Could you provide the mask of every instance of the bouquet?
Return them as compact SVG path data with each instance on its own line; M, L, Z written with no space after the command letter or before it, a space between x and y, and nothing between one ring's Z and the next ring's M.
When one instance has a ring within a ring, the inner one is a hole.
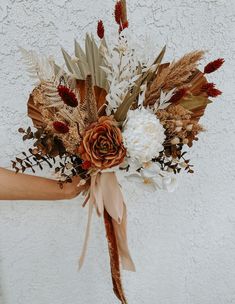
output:
M200 72L199 63L205 53L201 50L188 53L176 61L162 63L166 48L165 46L152 62L145 56L138 57L137 50L133 47L128 30L128 24L125 0L116 1L114 17L118 27L116 41L112 44L105 35L105 28L102 20L98 21L97 38L87 33L84 48L75 40L75 55L71 56L62 48L65 65L59 66L51 57L47 58L38 55L34 52L21 49L22 54L30 75L38 81L28 100L28 115L32 120L34 128L19 128L24 140L33 140L34 142L28 153L24 152L11 163L16 172L28 170L35 172L35 166L43 170L45 164L54 169L59 184L63 188L63 183L70 182L74 176L78 175L85 199L83 205L89 208L87 225L84 244L78 266L82 267L87 247L93 209L104 218L110 258L111 272L114 291L121 303L127 303L121 282L120 265L127 270L136 271L128 247L126 230L127 210L117 177L117 173L122 175L129 181L148 191L164 190L173 191L176 186L176 175L183 170L193 174L193 167L186 155L185 147L192 147L194 142L198 140L198 134L205 130L199 122L211 100L221 94L214 83L208 82L207 75L217 70L223 63L224 59L218 59L208 63Z

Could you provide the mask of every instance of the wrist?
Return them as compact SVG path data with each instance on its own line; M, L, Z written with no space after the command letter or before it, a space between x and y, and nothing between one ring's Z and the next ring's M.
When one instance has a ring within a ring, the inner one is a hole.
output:
M77 190L72 183L68 183L64 185L63 184L65 197L67 199L71 199L75 198L77 194Z

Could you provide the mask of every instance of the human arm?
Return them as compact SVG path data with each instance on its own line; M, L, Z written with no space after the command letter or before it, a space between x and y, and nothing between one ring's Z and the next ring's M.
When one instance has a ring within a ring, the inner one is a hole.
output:
M80 193L82 189L77 186L79 182L79 178L75 177L71 183L65 183L62 189L57 181L51 179L29 175L28 174L16 173L12 171L6 169L0 168L0 200L57 200L70 199L76 196Z

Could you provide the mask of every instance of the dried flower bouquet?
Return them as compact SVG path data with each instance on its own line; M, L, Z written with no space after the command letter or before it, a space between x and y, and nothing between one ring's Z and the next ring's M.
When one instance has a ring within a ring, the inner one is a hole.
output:
M89 213L84 245L79 263L81 268L83 263L88 242L93 207L99 216L103 216L107 235L114 292L122 303L127 303L122 287L119 260L124 269L134 271L135 267L128 249L126 231L126 207L116 175L119 171L129 180L148 191L161 189L173 191L176 186L176 175L183 170L193 174L193 168L186 156L185 146L192 147L194 141L198 140L198 134L204 129L199 122L212 98L219 96L221 92L213 84L208 82L206 76L220 68L224 60L218 59L207 64L203 71L199 71L199 62L205 56L203 51L194 51L171 63L162 63L166 48L165 46L153 62L138 58L136 50L131 45L128 34L128 23L126 11L126 4L124 0L116 2L114 15L118 28L117 42L114 46L106 40L104 23L100 20L97 27L97 40L92 35L86 34L84 50L76 40L74 56L70 56L63 48L62 51L66 67L60 67L53 60L38 56L35 52L20 49L31 76L40 80L28 99L28 115L32 119L34 128L18 129L23 135L23 140L34 139L33 148L12 162L13 168L17 171L31 170L35 173L35 167L42 169L44 163L54 169L59 183L70 182L74 176L80 176L80 185L85 185L85 205L89 205Z

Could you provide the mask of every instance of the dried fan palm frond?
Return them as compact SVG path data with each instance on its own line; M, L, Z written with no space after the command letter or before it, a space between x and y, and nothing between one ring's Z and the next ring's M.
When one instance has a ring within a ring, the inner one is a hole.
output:
M106 44L105 39L102 39L100 47L98 47L95 41L94 37L87 34L85 42L85 53L77 41L75 39L75 56L74 60L63 48L62 51L67 68L71 75L73 77L79 81L84 81L88 75L91 75L94 86L97 86L107 91L109 87L105 71L100 68L101 66L105 66L104 58L103 55L102 48L107 48Z
M97 110L98 110L104 107L104 105L106 102L106 100L107 92L103 89L97 86L94 86L95 97L97 106ZM81 104L82 103L84 102L85 94L85 81L83 80L77 80L77 88L79 92Z
M97 121L98 117L97 107L96 102L95 95L93 87L92 78L91 76L88 76L85 83L85 95L84 100L80 105L79 109L81 113L81 114L84 118L84 123L87 127L88 126L93 122Z
M196 70L193 74L188 80L186 84L191 94L189 94L186 96L181 100L179 102L184 108L190 110L192 114L192 118L198 121L204 114L205 110L207 106L211 102L208 98L207 94L202 92L202 88L207 82L207 80L202 72L198 70Z
M99 111L105 108L104 106L106 102L106 100L107 92L103 89L99 87L95 86L94 87L95 96L96 100L97 108L98 112L101 112Z
M178 89L185 85L185 84L195 71L198 65L198 62L202 59L204 55L204 51L196 51L189 53L184 56L180 59L178 61L174 62L162 69L160 73L158 73L155 79L150 86L146 93L145 105L153 105L158 99L160 95L160 90L168 91L174 88Z
M193 113L192 118L196 120L197 122L203 116L206 108L208 104L212 102L207 97L201 96L195 96L191 95L186 97L181 100L180 105L184 107L186 109Z
M44 118L42 114L42 108L44 99L42 87L41 86L37 86L30 95L27 106L28 108L28 116L32 119L33 123L36 128L44 127L45 126L45 122Z
M191 93L196 96L197 95L201 95L202 93L202 92L201 88L208 82L206 78L202 72L198 70L196 70L193 74L188 80L187 82ZM206 97L206 94L205 95Z

